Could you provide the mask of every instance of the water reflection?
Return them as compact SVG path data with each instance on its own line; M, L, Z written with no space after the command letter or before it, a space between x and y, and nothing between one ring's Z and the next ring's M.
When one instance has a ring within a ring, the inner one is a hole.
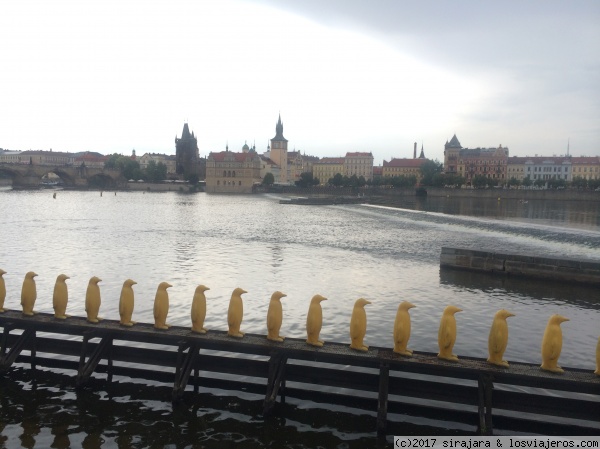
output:
M268 447L287 448L388 448L389 441L379 439L374 435L375 418L322 409L306 409L292 403L281 405L283 418L275 416L264 419L262 415L263 397L255 397L242 399L216 390L213 394L186 394L182 402L173 405L170 400L171 387L160 384L138 385L122 381L107 383L103 380L93 379L87 388L75 392L64 383L70 380L61 375L45 372L40 388L31 389L29 372L13 369L13 376L25 379L21 384L6 378L2 386L3 396L14 398L10 406L0 408L0 441L8 447L48 447L62 449L73 447L91 448L116 447L124 449L154 447L197 447L221 449L225 447L262 448ZM434 433L436 428L411 426L409 430L419 435ZM452 430L451 434L462 434Z
M504 293L514 295L520 295L524 298L530 298L540 300L558 301L585 309L600 310L600 298L597 287L574 284L563 283L550 280L538 280L515 277L447 268L440 268L440 284L452 286L462 289L476 289L482 292L495 293Z

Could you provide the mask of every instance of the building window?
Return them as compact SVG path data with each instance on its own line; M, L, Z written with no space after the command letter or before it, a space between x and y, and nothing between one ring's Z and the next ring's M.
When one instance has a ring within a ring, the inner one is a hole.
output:
M239 185L240 187L242 183L240 182L242 181L239 181Z
M223 173L223 177L226 177L227 175L226 171L224 169Z

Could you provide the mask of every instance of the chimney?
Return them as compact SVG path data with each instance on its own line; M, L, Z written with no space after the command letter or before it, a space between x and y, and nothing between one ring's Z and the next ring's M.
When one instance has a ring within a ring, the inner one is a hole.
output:
M414 142L414 150L413 159L416 159L417 157L417 142Z

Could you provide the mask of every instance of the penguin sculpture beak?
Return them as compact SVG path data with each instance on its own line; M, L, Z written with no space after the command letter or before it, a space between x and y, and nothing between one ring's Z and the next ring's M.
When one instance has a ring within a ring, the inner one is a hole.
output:
M508 312L507 315L507 317L512 317L516 316L516 315L510 312Z
M244 294L248 292L242 289L241 290L241 294Z
M32 276L33 277L39 276L38 275L38 274L34 272Z
M372 304L372 302L367 300L365 300L365 303L368 304Z

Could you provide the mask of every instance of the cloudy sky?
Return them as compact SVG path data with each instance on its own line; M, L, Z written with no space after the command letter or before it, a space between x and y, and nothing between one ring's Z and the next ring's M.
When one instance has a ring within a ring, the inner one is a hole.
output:
M186 121L197 136L201 155L226 148L239 152L245 141L265 151L280 112L289 147L316 156L342 156L347 151L372 151L378 164L393 157L412 157L414 141L423 146L428 158L443 160L443 145L455 132L464 147L508 146L512 156L565 154L569 141L571 155L600 155L600 2L584 0L483 2L474 0L437 1L371 0L221 0L217 1L151 0L57 0L51 1L3 0L0 10L0 148L15 150L96 151L103 153L160 152L174 155L174 140Z

